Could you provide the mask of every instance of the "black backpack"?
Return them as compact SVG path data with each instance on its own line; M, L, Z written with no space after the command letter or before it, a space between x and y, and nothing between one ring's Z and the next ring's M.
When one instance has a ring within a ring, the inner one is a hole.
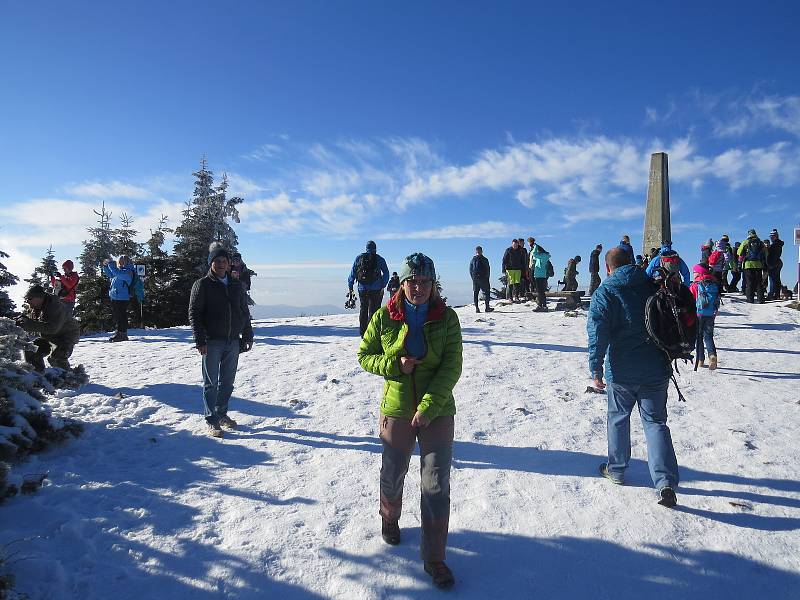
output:
M687 361L693 360L692 352L695 348L698 326L695 298L687 287L681 285L679 276L659 267L661 277L659 287L647 300L645 306L645 324L648 335L655 345L665 353L670 361L682 360ZM673 382L678 390L679 400L684 400L672 375Z
M555 274L554 268L551 261L549 259L546 266L546 272L547 278L553 277Z
M373 283L378 279L379 275L377 255L369 252L366 252L359 255L356 264L356 280L360 283L368 285Z

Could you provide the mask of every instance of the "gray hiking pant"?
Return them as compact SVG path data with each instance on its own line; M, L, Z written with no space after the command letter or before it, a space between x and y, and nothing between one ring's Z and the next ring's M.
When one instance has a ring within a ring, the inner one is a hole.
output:
M449 527L450 499L450 471L454 433L454 417L442 416L435 419L425 428L412 428L410 419L380 415L380 436L383 443L382 466L380 476L380 515L391 522L399 520L402 510L403 487L415 441L419 441L420 450L421 502L421 555L423 562L444 561Z

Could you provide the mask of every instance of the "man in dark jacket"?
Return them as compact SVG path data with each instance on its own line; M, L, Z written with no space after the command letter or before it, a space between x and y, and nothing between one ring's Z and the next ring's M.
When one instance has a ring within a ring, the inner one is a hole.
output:
M240 281L229 276L230 255L222 245L212 245L209 257L210 269L207 275L195 281L192 287L189 308L189 318L194 337L195 345L202 358L204 414L210 434L214 437L223 437L222 427L233 429L237 424L227 415L229 399L232 393L240 353L249 351L253 344L253 334L245 289Z
M624 473L630 458L630 418L632 410L638 405L647 444L647 454L652 480L659 493L659 504L670 507L677 503L675 492L679 481L678 467L667 419L667 391L671 370L668 358L649 337L645 325L645 302L655 290L655 285L641 269L629 264L627 254L621 248L614 248L605 255L609 275L597 290L591 301L587 322L590 374L597 389L607 388L602 378L607 379L608 409L607 420L608 442L608 462L599 465L601 474L616 484L624 484Z
M44 357L49 356L48 361L51 366L64 369L70 369L69 359L80 336L80 325L67 311L58 298L45 292L41 285L34 285L28 291L25 297L27 308L16 320L17 324L26 331L38 334L38 338L32 342L39 348L35 352L25 351L25 360L33 366L35 370L40 372L44 370Z
M508 280L506 298L508 300L518 302L520 301L520 287L522 271L528 267L525 263L525 250L521 248L517 239L513 239L511 247L507 248L504 254L502 262L502 268L506 275Z
M773 229L770 233L770 242L769 251L767 255L767 265L769 281L769 291L766 298L768 300L779 300L782 284L780 274L783 264L781 257L784 243L779 237L777 229Z
M483 291L485 299L485 312L492 312L495 310L490 307L490 264L488 260L482 253L482 246L476 246L476 254L472 259L470 263L469 270L473 284L474 298L474 302L476 313L480 313L478 301L479 297L479 292Z
M590 281L589 295L592 296L601 283L601 279L599 273L599 256L602 251L602 245L598 244L594 250L590 253L589 270L591 280Z
M366 251L355 258L348 280L348 288L352 293L354 285L358 283L358 292L360 304L359 325L360 335L363 336L374 313L381 307L385 288L389 282L390 274L385 259L377 253L377 247L375 242L371 240L366 243Z
M576 291L578 287L577 276L577 264L582 261L580 256L576 256L573 258L569 259L567 266L565 270L564 291Z

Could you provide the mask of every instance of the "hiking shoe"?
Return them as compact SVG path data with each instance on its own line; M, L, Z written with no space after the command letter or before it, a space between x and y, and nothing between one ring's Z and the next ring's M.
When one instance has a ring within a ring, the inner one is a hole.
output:
M489 313L490 312L494 312L494 308L490 307L487 307L485 310L485 312Z
M400 530L398 521L390 521L382 517L382 525L381 534L384 541L390 545L398 545L400 542Z
M668 508L672 508L676 506L677 502L677 498L675 493L672 488L667 486L661 489L659 493L660 498L657 504L664 506Z
M434 562L424 562L424 568L425 572L432 576L432 579L435 586L441 589L451 588L455 582L455 580L452 572L443 561L436 561Z
M129 340L128 335L126 334L116 334L107 341L112 342L130 341Z
M715 370L717 367L717 356L712 354L709 358L709 370Z
M599 467L599 471L602 476L609 480L613 483L619 485L624 485L624 481L622 477L609 472L607 467L607 463L602 463Z
M697 364L698 368L705 368L705 361L703 360L699 360Z
M224 434L223 431L218 423L209 423L207 424L209 435L212 437L218 438L222 438Z
M224 416L219 417L219 426L230 429L236 429L237 423L232 419L226 415L222 415Z
M480 313L481 312L479 307L476 307L475 310L476 313Z

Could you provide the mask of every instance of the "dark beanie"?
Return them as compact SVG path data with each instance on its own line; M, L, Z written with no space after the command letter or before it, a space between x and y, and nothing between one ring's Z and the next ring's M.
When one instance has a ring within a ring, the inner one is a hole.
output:
M217 258L222 257L226 258L230 261L230 254L226 248L221 244L217 243L213 243L209 249L209 254L208 261L209 265Z
M371 252L375 252L377 248L376 247L376 243L371 240L367 242L366 246L366 250Z
M46 293L42 285L36 284L29 288L25 295L26 299L33 297L45 297Z

